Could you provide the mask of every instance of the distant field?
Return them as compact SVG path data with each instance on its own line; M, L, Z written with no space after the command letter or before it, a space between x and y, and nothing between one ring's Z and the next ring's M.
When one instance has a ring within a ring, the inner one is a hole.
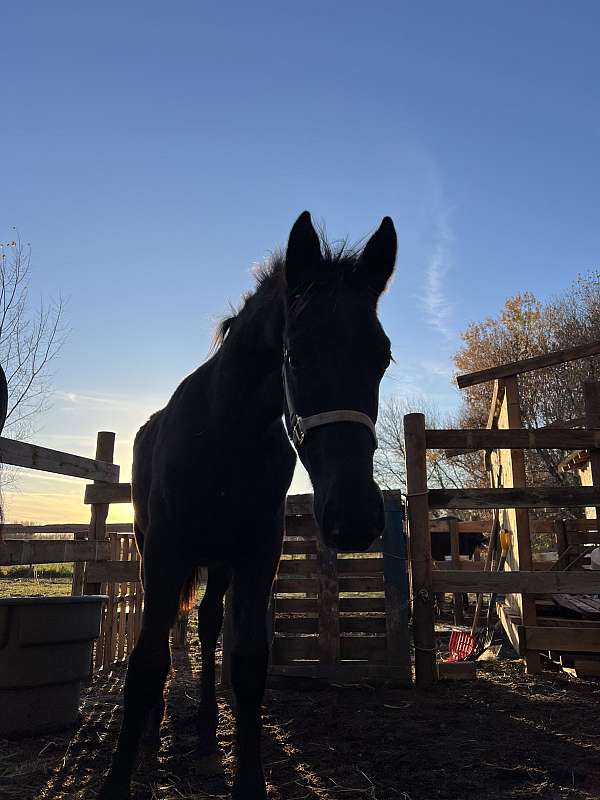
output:
M8 567L0 567L0 597L35 595L61 595L70 594L71 588L73 567L73 563L53 564L31 566L27 565Z
M12 578L0 577L0 597L38 595L69 595L71 591L71 577L53 578Z

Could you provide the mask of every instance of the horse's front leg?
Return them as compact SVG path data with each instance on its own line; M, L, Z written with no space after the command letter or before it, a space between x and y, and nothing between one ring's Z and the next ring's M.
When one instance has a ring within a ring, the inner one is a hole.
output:
M144 555L144 608L140 636L129 660L125 684L124 715L117 745L110 768L98 796L98 800L128 800L131 775L134 767L140 741L149 715L153 709L162 708L164 684L171 665L169 642L170 628L177 614L180 591L186 575L186 566L170 552L159 553L160 557L149 554L150 547L146 544Z
M233 791L233 800L265 800L267 796L262 766L260 745L262 724L261 707L265 689L269 650L267 635L266 617L272 583L279 553L273 558L266 558L264 563L248 562L234 572L233 587L233 610L234 642L232 650L231 675L236 702L237 767Z

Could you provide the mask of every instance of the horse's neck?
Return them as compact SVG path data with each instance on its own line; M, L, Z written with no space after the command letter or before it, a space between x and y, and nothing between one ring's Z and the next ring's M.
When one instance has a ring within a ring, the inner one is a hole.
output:
M266 310L264 318L253 319L245 329L243 325L224 343L218 357L218 364L215 373L215 410L222 425L226 425L229 431L245 437L259 437L281 418L283 411L282 358L282 320L276 309Z

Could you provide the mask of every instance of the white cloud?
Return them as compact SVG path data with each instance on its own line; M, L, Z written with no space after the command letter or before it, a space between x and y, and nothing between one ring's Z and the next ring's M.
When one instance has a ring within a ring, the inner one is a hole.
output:
M434 249L426 268L424 304L429 324L435 328L448 340L454 340L455 336L450 324L451 304L446 294L445 287L445 280L451 267L451 250L454 239L451 229L447 220L447 213L438 211Z

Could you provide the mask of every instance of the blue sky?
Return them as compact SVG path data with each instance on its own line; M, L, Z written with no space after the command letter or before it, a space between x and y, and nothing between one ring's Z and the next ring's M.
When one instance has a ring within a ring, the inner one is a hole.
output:
M91 455L96 429L117 431L117 454L128 476L132 435L148 414L166 400L180 379L205 358L215 321L252 283L249 268L285 240L293 219L306 207L336 237L362 238L388 213L394 218L400 239L397 276L380 309L397 360L382 391L420 392L444 408L456 406L451 360L460 332L469 322L496 313L508 295L527 289L544 298L562 290L578 273L596 267L600 250L599 5L591 2L421 2L202 3L198 2L62 3L15 3L2 10L0 161L0 236L10 239L13 225L33 247L32 294L65 295L71 335L56 367L54 407L39 424L37 442ZM65 517L60 497L68 495L69 519L79 513L80 484L42 477L22 480L20 497L9 497L8 518Z

